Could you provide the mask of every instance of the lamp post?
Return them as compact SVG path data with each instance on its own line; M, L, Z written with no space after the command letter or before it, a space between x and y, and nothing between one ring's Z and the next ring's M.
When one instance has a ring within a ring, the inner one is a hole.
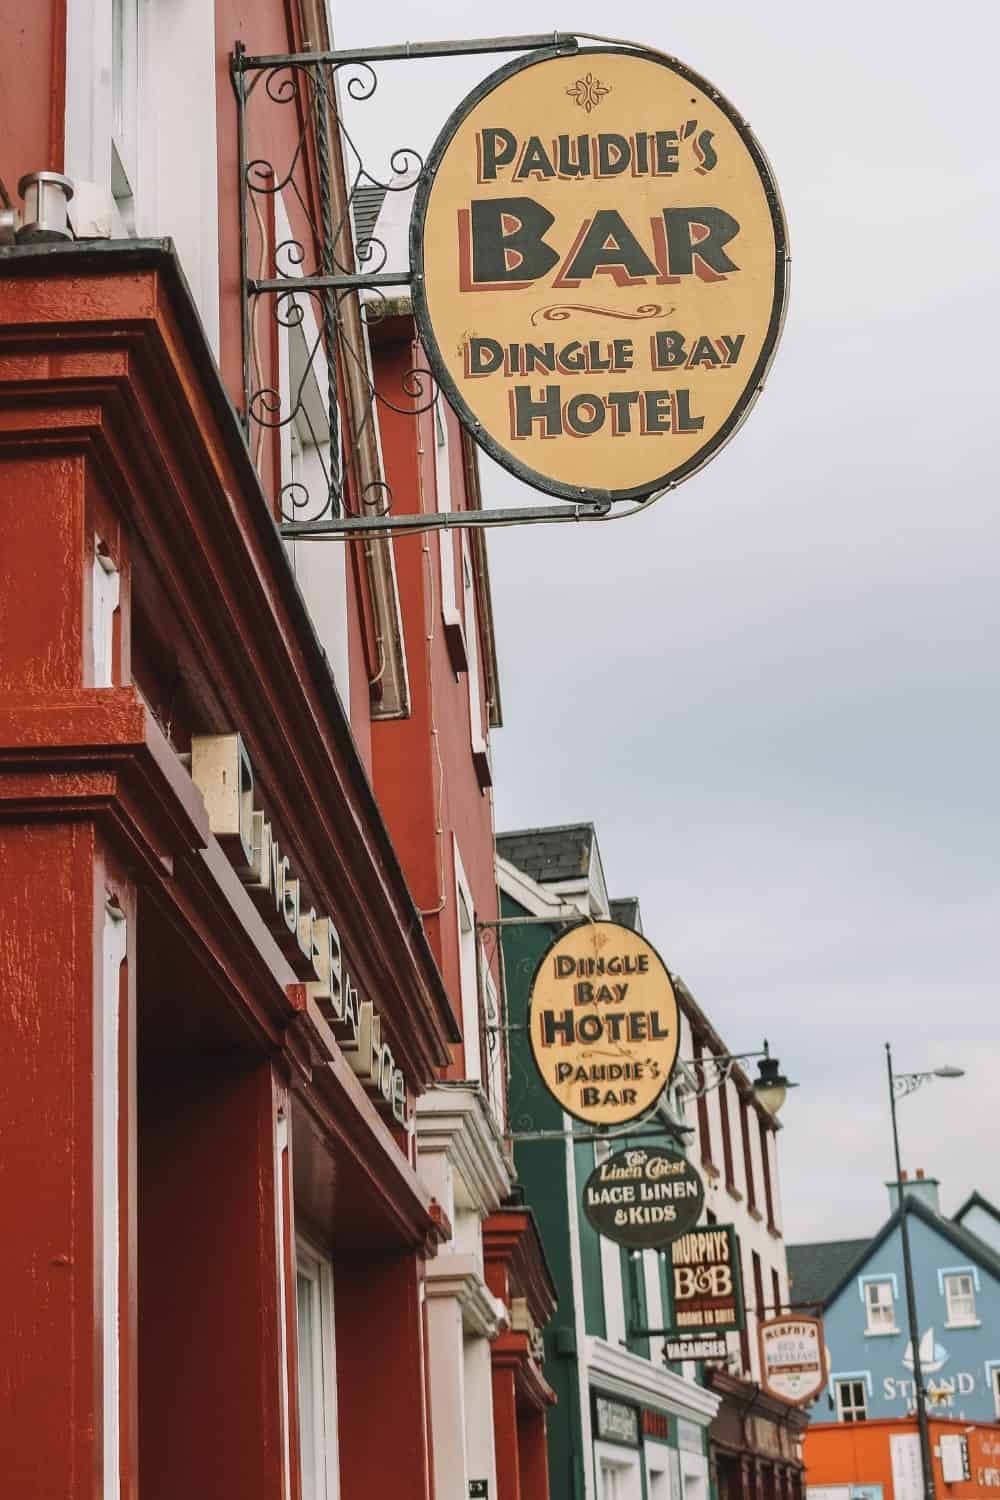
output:
M925 1500L935 1500L935 1489L927 1411L920 1354L920 1334L913 1277L906 1204L901 1166L896 1107L897 1101L935 1078L955 1078L963 1076L963 1069L945 1066L923 1073L897 1074L893 1071L891 1047L888 1041L885 1045L889 1088L897 1194L899 1206L905 1289L915 1391L915 1400Z
M758 1076L752 1081L752 1089L755 1097L769 1115L777 1116L785 1101L788 1090L799 1086L781 1074L779 1060L770 1055L769 1044L765 1039L762 1050L745 1052L740 1054L707 1054L697 1058L683 1060L683 1066L698 1075L698 1084L693 1087L686 1083L679 1085L679 1092L685 1098L700 1099L721 1086L729 1079L735 1065L753 1059L758 1059Z

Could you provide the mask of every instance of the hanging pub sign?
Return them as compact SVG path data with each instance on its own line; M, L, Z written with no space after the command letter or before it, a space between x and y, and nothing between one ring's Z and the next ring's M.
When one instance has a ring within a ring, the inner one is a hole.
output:
M582 1202L586 1218L598 1233L630 1249L659 1248L697 1223L704 1203L704 1190L699 1174L687 1160L658 1147L634 1147L615 1154L597 1165L584 1186Z
M569 1115L595 1126L621 1125L641 1117L653 1106L671 1076L679 1043L678 1007L670 976L658 953L641 934L616 922L584 921L557 938L540 960L529 989L527 1025L533 1057L545 1087Z
M536 488L566 499L640 500L661 492L703 467L737 429L760 390L782 326L787 280L786 230L775 184L761 148L735 109L705 80L672 58L636 49L599 48L529 54L497 71L463 101L438 136L418 185L411 225L414 312L434 374L463 423L493 458Z
M674 1334L693 1332L703 1329L719 1333L744 1328L744 1313L738 1239L733 1225L712 1225L694 1229L674 1240L669 1249L671 1276Z
M759 1323L762 1383L767 1391L789 1404L804 1406L813 1400L825 1387L827 1375L822 1321L818 1318L783 1315Z

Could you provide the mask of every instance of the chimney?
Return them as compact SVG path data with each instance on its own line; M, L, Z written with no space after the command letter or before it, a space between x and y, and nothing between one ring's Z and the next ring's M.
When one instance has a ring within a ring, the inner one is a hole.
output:
M906 1170L901 1170L900 1177L906 1196L918 1200L935 1213L940 1213L939 1198L939 1179L926 1176L924 1169L919 1168L912 1179ZM896 1182L886 1183L889 1192L890 1208L894 1213L898 1206L898 1195Z

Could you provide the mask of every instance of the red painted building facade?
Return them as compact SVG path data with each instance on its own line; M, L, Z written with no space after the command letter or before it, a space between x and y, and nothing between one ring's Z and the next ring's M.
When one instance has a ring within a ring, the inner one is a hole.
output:
M241 301L241 261L271 255L287 230L308 241L311 201L270 196L241 229L239 144L229 56L238 37L259 54L330 45L322 6L181 2L167 11L126 0L49 0L34 7L0 3L0 174L9 187L34 169L64 171L73 179L72 239L0 247L0 1016L5 1040L0 1107L2 1339L9 1356L0 1430L6 1485L22 1499L237 1494L245 1500L332 1500L362 1494L445 1500L453 1456L502 1500L545 1500L546 1484L524 1402L541 1423L547 1398L529 1333L552 1309L542 1253L526 1215L502 1276L490 1269L481 1224L505 1223L511 1182L502 1111L502 994L497 971L488 731L500 718L484 550L456 539L285 545L275 525L297 472L332 458L343 464L342 506L363 514L386 477L409 494L451 480L450 507L478 504L474 456L448 413L383 417L379 442L343 350L368 334L356 298L338 307L335 412L326 431L297 432L295 329ZM339 257L354 255L339 137L324 112L305 129L305 158L331 153ZM302 118L276 110L253 117L247 153L270 163L295 152ZM240 424L247 368L295 420ZM405 312L381 329L371 368L382 382L409 336ZM514 1369L519 1396L508 1402L499 1369ZM464 1379L441 1386L457 1347Z

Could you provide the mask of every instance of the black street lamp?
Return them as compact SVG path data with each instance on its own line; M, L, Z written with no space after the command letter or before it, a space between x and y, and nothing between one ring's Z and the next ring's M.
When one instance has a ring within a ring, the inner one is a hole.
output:
M758 1101L769 1114L776 1117L785 1101L788 1090L799 1086L781 1073L779 1060L770 1055L768 1040L764 1040L762 1051L750 1051L740 1054L704 1054L701 1058L683 1059L683 1066L696 1074L699 1082L693 1087L687 1082L679 1083L679 1092L683 1098L700 1099L721 1086L730 1078L734 1065L758 1058L758 1075L752 1082L752 1090Z
M905 1289L915 1391L915 1399L924 1489L924 1500L936 1500L926 1402L920 1356L920 1335L912 1270L906 1200L902 1175L896 1109L896 1102L935 1078L959 1078L965 1070L946 1065L923 1073L895 1074L893 1070L891 1048L889 1042L885 1043L887 1065L903 1260Z

